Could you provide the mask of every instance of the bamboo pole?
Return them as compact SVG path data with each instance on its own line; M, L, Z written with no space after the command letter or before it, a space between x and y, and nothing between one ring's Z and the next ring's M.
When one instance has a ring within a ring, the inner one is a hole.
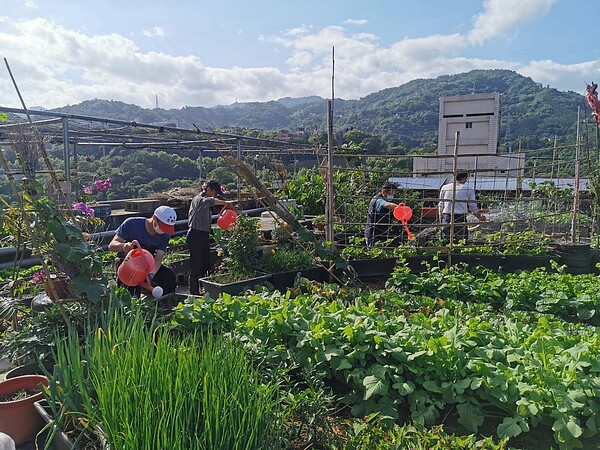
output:
M15 182L14 176L2 149L0 149L0 164L1 164L7 179L15 196L19 209L25 223L25 228L31 240L34 250L41 255L41 247L37 236L30 226L30 215L26 208ZM44 272L44 278L48 280L48 285L49 285L54 298L58 299L59 297L53 282L51 281L49 268L44 258L41 258L41 262ZM55 302L66 325L69 326L69 321L68 316L62 305L57 301Z
M456 130L455 135L455 140L453 154L453 180L452 199L451 208L450 231L449 253L448 256L448 265L451 266L452 264L452 256L454 244L455 222L456 189L456 180L458 161L458 152L460 132Z
M3 59L21 104L26 115L30 126L37 140L42 157L46 166L49 171L53 184L58 192L59 197L65 206L68 212L70 209L70 204L64 194L60 185L58 178L55 173L44 146L39 130L33 125L33 121L24 101L6 58Z
M573 245L576 241L577 217L579 198L579 187L580 165L580 147L581 143L580 136L580 109L578 106L577 122L576 135L577 143L575 149L575 182L573 202L573 206L571 226L571 241Z

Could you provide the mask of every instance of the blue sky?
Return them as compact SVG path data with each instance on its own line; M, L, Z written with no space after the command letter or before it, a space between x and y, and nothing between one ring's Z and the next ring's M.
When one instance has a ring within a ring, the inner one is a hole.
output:
M127 102L152 109L157 94L160 107L206 106L312 95L331 96L331 49L335 47L335 97L354 99L416 79L465 72L474 69L509 68L550 87L584 93L586 82L600 81L600 40L597 35L598 1L588 0L305 0L221 0L217 2L134 0L115 1L5 0L0 12L0 56L7 59L27 104L52 108L96 98ZM0 69L0 105L16 107L20 104L4 65Z

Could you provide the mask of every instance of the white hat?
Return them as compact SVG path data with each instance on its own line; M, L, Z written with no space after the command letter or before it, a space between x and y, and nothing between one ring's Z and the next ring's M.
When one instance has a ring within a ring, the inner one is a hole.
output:
M159 207L154 211L154 215L158 220L158 225L161 230L170 235L174 235L175 231L174 227L177 219L177 215L174 209L170 207L164 205Z

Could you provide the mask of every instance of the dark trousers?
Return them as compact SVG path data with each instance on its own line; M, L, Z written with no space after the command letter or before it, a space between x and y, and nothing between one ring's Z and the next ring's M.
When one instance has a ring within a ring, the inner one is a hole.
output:
M199 286L199 278L208 276L210 269L210 236L209 232L189 228L187 236L187 241L190 254L190 269L189 282L190 294L195 295L199 295L200 291Z
M152 287L160 286L163 290L163 295L174 293L177 285L176 276L173 270L165 265L161 265L160 269L155 275L151 283ZM122 286L126 286L128 290L133 296L139 297L141 293L141 286L127 286L125 285L117 278L118 285Z
M457 243L461 240L468 241L468 229L466 224L467 220L467 214L455 214L454 219L454 230L453 243ZM441 233L441 238L444 243L448 243L450 240L450 227L443 227ZM441 219L441 224L451 224L451 214L442 214Z

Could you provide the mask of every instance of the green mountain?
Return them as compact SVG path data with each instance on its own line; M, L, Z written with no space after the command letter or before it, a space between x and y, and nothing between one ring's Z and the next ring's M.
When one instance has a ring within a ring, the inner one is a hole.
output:
M590 115L584 96L571 91L566 93L543 85L509 70L474 70L468 73L441 76L434 79L418 79L397 87L385 89L357 100L336 99L334 103L334 128L339 131L354 129L377 135L383 140L398 140L413 148L431 148L437 145L439 100L440 96L465 95L474 92L499 92L501 96L501 143L506 144L509 137L514 148L520 145L524 148L538 148L546 146L556 136L562 142L574 143L578 107L582 107L583 114ZM91 100L57 109L61 112L147 123L175 123L180 127L190 128L195 125L202 129L218 129L226 127L237 127L269 131L302 127L308 130L326 131L326 99L316 96L300 98L283 98L277 101L244 103L212 107L186 107L177 110L149 109L114 101ZM506 136L506 128L510 121L510 136Z

